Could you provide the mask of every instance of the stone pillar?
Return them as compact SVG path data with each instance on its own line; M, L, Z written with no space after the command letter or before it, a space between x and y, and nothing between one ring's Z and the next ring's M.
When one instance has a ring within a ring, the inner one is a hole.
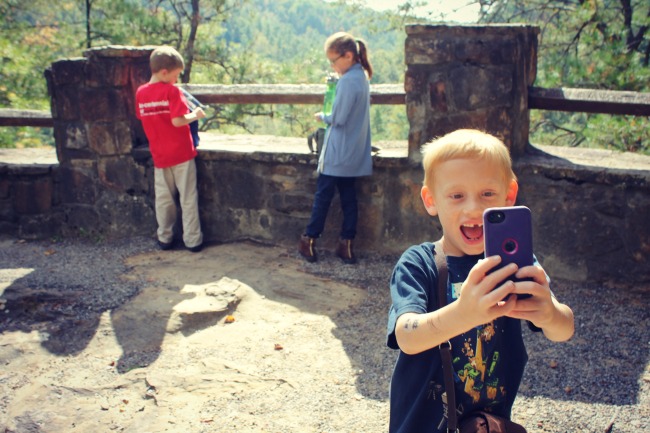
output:
M150 79L149 58L152 47L136 47L109 46L87 50L82 58L65 59L54 62L45 74L51 99L51 106L58 160L60 164L60 178L61 199L67 226L72 232L125 235L150 232L155 223L151 202L147 197L151 186L147 174L146 162L138 163L131 154L134 148L146 143L140 122L136 119L134 102L136 88Z
M535 81L539 27L523 25L448 26L444 25L410 25L406 27L405 60L407 67L405 83L407 114L410 123L409 142L409 158L416 161L421 160L419 148L434 138L460 128L472 128L484 130L501 138L509 148L513 157L523 154L528 143L529 126L528 87Z

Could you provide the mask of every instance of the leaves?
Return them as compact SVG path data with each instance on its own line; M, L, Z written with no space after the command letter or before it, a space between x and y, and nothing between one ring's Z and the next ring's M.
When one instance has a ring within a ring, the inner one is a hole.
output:
M590 88L644 92L650 92L650 3L637 0L619 0L563 1L537 0L521 1L512 0L492 3L485 13L484 20L491 22L511 22L515 20L541 26L541 31L536 86L549 88L560 87ZM532 110L531 115L531 141L539 143L612 149L650 154L650 119L642 117L544 111Z
M323 53L323 42L332 33L343 29L367 40L374 69L373 84L398 83L404 81L404 22L424 22L424 18L406 19L418 2L406 0L396 12L378 12L363 8L364 2L359 0L324 2L317 0L100 0L85 1L7 0L0 3L0 106L47 110L50 104L43 72L53 61L63 57L78 57L87 45L172 45L185 55L188 63L184 79L197 83L241 84L246 83L321 83L329 67ZM502 0L480 1L484 22L524 22L541 27L536 87L574 87L650 92L650 34L649 2L640 0ZM531 141L548 144L588 146L650 153L650 119L641 117L593 115L532 110L531 115ZM217 129L225 133L272 134L282 136L305 136L317 126L312 119L317 106L224 105L212 107L210 118L202 122L202 130ZM370 109L373 140L406 140L409 131L404 106L375 106ZM27 147L53 142L50 128L4 128L0 133L0 147ZM191 21L193 8L198 6L198 20ZM86 22L87 4L90 20Z

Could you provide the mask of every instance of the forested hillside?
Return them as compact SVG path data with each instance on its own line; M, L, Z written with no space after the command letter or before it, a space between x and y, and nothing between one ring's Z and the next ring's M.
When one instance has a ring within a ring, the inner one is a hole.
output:
M348 31L368 41L375 73L371 83L401 83L403 79L404 24L416 21L410 14L418 1L406 1L393 12L377 12L366 7L363 0L167 0L30 0L6 0L0 3L0 107L48 109L49 105L43 71L55 60L64 57L80 57L86 48L107 45L152 45L167 44L177 47L185 57L187 65L182 81L194 83L321 83L329 67L322 52L325 37L339 30ZM481 4L481 23L527 23L541 27L537 87L573 87L650 92L650 3L646 0L502 0L476 1ZM650 124L649 118L538 111L533 110L531 126L533 142L609 148L650 153ZM311 114L319 108L315 106L246 106L225 105L210 108L202 127L229 133L250 133L303 136L316 127ZM406 139L408 127L403 106L372 107L372 126L374 139ZM52 141L51 130L34 128L0 128L0 147L33 146Z

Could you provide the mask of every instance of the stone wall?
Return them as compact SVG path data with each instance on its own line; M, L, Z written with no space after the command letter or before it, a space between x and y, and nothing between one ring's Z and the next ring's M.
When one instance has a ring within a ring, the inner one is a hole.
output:
M520 183L518 203L530 207L533 213L536 254L552 277L584 282L648 283L650 279L650 227L647 222L650 211L650 157L602 151L544 147L544 151L529 153L514 160ZM315 157L307 153L304 140L278 137L238 137L248 145L221 144L222 137L203 134L197 163L201 222L207 242L228 242L246 239L294 248L300 233L307 223L316 182ZM64 191L60 164L0 164L0 231L28 239L56 236L86 236L94 239L144 235L153 237L156 229L152 192L153 169L147 147L138 147L131 151L136 169L118 183L103 180L120 177L123 165L108 168L106 176L99 176L83 165L89 174L77 177L79 192ZM374 175L359 182L360 218L357 248L361 256L368 251L398 254L410 245L439 238L441 232L438 220L427 215L419 198L422 176L421 167L404 156L395 157L380 154L374 158ZM334 250L341 219L339 204L335 198L319 248ZM294 150L283 151L289 141Z
M397 254L412 244L437 239L441 234L438 220L425 214L419 195L422 176L416 150L424 141L458 127L481 127L503 137L512 150L521 186L519 202L533 209L536 252L552 277L594 282L610 280L634 284L650 282L650 224L650 157L589 151L582 155L535 151L527 144L528 122L524 88L534 77L535 28L508 26L502 29L489 26L483 33L481 28L408 27L407 58L416 61L407 72L408 113L411 125L408 156L383 152L374 158L374 175L359 182L360 220L356 246L360 256L369 251ZM59 60L46 73L52 104L58 164L0 164L0 231L27 238L86 235L96 237L155 236L156 225L153 207L153 168L144 136L134 113L134 90L149 79L148 58L151 48L104 47L87 51L84 58ZM218 136L204 135L197 160L201 222L207 243L250 239L294 248L308 220L315 187L316 158L307 152L305 139L246 137L247 145L263 142L263 150L237 146L220 146ZM321 248L333 250L341 218L338 201L334 200L324 238L319 241ZM441 59L442 65L424 63L428 55ZM460 76L479 84L473 88L456 79ZM295 141L295 146L285 151L286 143ZM414 95L415 88L425 91L420 97ZM507 40L497 49L501 35ZM427 46L425 34L434 39Z
M27 159L28 165L19 160L14 163L0 162L0 233L6 233L29 239L49 237L58 234L61 226L61 216L58 210L60 202L58 179L58 164L48 163L32 163ZM0 161L6 159L6 155L0 155Z

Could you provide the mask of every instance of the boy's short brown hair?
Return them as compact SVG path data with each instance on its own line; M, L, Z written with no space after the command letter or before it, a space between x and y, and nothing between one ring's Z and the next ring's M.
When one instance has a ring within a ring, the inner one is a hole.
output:
M512 169L512 163L509 151L503 142L494 136L478 130L470 129L460 129L447 134L424 145L422 149L423 157L424 179L423 184L431 189L433 188L433 175L436 166L447 161L457 159L482 159L493 164L501 169L504 178L504 182L508 183L512 180L516 180L516 176Z
M171 71L177 69L184 69L184 60L181 54L175 49L169 46L161 46L153 50L150 56L150 66L152 73L156 73L164 69Z

